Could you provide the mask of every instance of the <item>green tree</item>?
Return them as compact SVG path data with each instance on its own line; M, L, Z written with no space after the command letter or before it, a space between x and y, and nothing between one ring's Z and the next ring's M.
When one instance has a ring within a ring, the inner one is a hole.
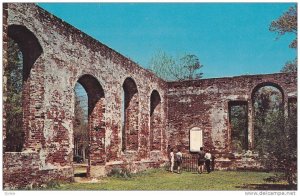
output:
M291 43L288 47L297 49L297 5L290 7L288 11L287 11L281 16L276 20L272 22L269 28L269 30L277 33L279 37L287 33L291 33L295 35L296 35L296 37Z
M290 184L296 184L297 180L297 122L296 115L290 116L285 118L283 112L274 112L267 115L266 122L262 128L268 131L265 132L265 139L260 141L261 143L261 147L260 156L264 165L267 169L272 170L283 172L282 174L276 176L278 180L286 180Z
M158 51L151 59L149 65L149 69L159 77L167 81L189 80L202 78L203 73L199 71L203 66L202 64L201 66L199 59L196 55L190 54L185 54L178 58L174 58L173 56L169 55L162 51Z
M296 183L296 176L297 144L297 125L296 114L291 114L287 117L284 117L282 96L280 91L273 87L266 86L259 89L254 95L254 109L255 117L254 126L255 150L258 151L260 157L265 168L272 170L283 172L283 175L277 176L277 179L282 179L286 180L291 184ZM292 113L297 109L291 108Z
M286 34L287 33L293 34L296 36L289 46L290 48L297 49L297 5L290 7L288 11L287 11L281 16L276 20L272 21L270 25L269 30L278 34L278 38ZM297 57L292 61L288 61L284 66L281 71L282 72L297 72Z
M296 58L292 61L287 61L283 68L282 67L281 72L287 73L290 72L297 72L297 58Z
M7 94L6 107L6 130L7 128L6 137L6 147L5 151L12 152L18 152L22 151L24 141L23 118L22 99L23 71L23 59L22 54L19 48L17 43L16 43L11 39L9 39L8 44L8 67L4 70L4 74L7 78L7 89L6 96Z
M281 93L277 88L270 86L264 86L256 91L253 98L254 102L253 104L254 108L254 134L255 148L259 153L263 153L265 149L264 142L266 140L268 140L267 133L269 131L266 127L271 122L267 121L268 117L273 115L275 113L282 112L283 110L282 94Z

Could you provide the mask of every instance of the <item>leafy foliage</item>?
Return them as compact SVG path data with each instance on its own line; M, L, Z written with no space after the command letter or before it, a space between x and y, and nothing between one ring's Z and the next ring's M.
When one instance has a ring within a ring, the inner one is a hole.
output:
M269 28L269 30L277 33L278 34L278 38L283 35L287 33L290 33L295 34L296 38L293 40L289 46L291 48L297 49L297 5L290 7L288 11L287 11L281 16L276 20L272 22ZM297 58L296 58L292 61L288 61L284 66L281 71L282 72L297 72Z
M286 72L284 73L293 72L297 72L297 64L298 66L297 62L297 58L296 58L292 61L287 61L283 68L282 67L281 72Z
M202 78L203 73L200 72L200 69L204 66L200 64L199 58L195 55L191 54L187 54L182 56L178 58L175 58L165 53L165 52L160 51L154 55L151 60L149 65L149 69L153 72L159 77L167 81L187 80L198 79Z
M277 32L280 37L286 33L292 33L296 35L297 36L297 9L296 5L291 7L290 7L288 11L284 13L281 17L276 20L272 22L269 28L270 31ZM297 37L292 41L292 42L290 45L291 48L297 48Z
M7 128L6 137L6 147L5 151L12 152L18 152L22 151L24 141L23 118L22 100L23 76L23 63L22 54L17 44L11 39L9 39L8 46L8 67L5 69L4 74L7 78L7 89L6 112L6 130Z

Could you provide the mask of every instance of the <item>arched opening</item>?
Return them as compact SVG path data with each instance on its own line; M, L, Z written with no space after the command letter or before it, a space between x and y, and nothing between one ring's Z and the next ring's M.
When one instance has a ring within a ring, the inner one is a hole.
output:
M105 164L105 118L104 119L105 111L105 98L103 89L97 79L90 75L84 75L79 78L75 87L75 106L74 131L74 161L78 163L86 161L88 165L88 167L93 166L101 165ZM80 165L79 170L87 167L86 165ZM89 171L85 172L88 174Z
M128 78L124 81L123 85L122 106L122 151L131 150L138 150L138 124L139 104L139 100L137 87L133 79L129 78Z
M161 141L162 137L161 122L162 122L161 115L161 99L159 93L155 90L151 93L150 102L150 150L161 150Z
M74 139L73 160L75 168L74 169L75 176L79 176L86 175L87 171L88 159L89 155L88 148L89 144L88 121L88 98L87 93L83 87L78 81L75 86L75 116L74 129L73 133Z
M5 118L4 116L6 136L4 142L5 152L20 152L25 148L26 142L28 139L30 112L30 100L31 96L30 83L30 73L37 58L41 55L43 51L37 39L32 32L25 27L20 25L10 25L8 28L8 45L7 49L8 59L8 63L4 70L4 76L7 80L7 83L4 83L4 94L7 99L4 102Z
M266 151L269 140L270 141L278 134L283 134L284 130L284 99L283 94L284 96L282 89L278 85L274 84L261 84L254 89L252 93L253 114L254 128L254 149L261 153ZM280 146L277 147L280 148Z

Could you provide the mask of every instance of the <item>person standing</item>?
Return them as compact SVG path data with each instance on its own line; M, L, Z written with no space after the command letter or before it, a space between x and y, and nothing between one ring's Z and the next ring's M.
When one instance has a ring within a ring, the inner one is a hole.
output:
M173 174L174 162L174 153L172 147L170 150L170 170Z
M210 165L211 163L211 159L212 157L211 152L210 154L208 150L205 154L205 158L204 156L205 160L205 164L207 172L210 173L211 171Z
M201 146L200 151L198 154L198 173L201 174L203 172L205 160L205 153L203 149L203 146L202 148Z
M177 154L176 152L176 157L177 169L177 173L181 173L180 172L182 161L182 154L179 148Z

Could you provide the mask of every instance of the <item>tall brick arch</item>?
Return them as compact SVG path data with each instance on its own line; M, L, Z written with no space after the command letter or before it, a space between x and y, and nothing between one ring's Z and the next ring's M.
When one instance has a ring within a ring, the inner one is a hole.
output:
M139 126L138 122L139 122L138 118L139 114L139 95L137 86L135 82L132 78L128 77L129 78L126 78L122 86L124 94L123 100L123 111L124 119L122 131L122 151L130 150L134 150L137 151L138 149L138 144Z
M35 184L39 185L52 180L63 180L72 181L74 177L72 147L74 111L74 86L77 81L84 85L89 95L90 115L90 136L91 154L88 174L92 177L107 175L113 168L130 166L133 172L161 166L168 161L167 146L180 146L183 153L189 154L189 130L195 126L202 130L204 146L212 151L216 158L216 168L221 169L230 167L234 169L251 165L251 159L247 164L233 154L230 150L230 131L228 125L228 101L244 101L248 105L251 112L251 92L256 85L266 82L272 82L281 86L285 94L285 100L292 98L296 101L297 93L297 77L295 73L283 74L285 73L209 79L174 82L166 82L119 53L35 5L30 3L10 3L3 6L3 66L7 68L7 39L10 25L20 25L26 27L36 38L42 49L41 55L35 60L30 72L30 96L28 122L28 137L25 151L21 153L3 153L3 180L5 189L22 188ZM128 94L128 111L133 114L128 127L131 127L129 140L130 146L128 150L122 151L122 113L123 101L122 94L123 84ZM156 129L152 137L161 142L151 142L151 131ZM3 116L5 122L5 110ZM5 138L5 130L2 137ZM22 175L27 174L26 179ZM4 93L6 87L4 82Z
M268 80L270 81L266 81L259 83L252 88L251 91L251 97L250 106L251 110L247 112L250 114L248 122L250 120L251 120L249 124L249 132L248 131L249 137L250 139L248 140L249 144L250 144L249 149L254 149L255 147L255 137L254 139L255 132L254 125L255 121L254 116L254 102L255 102L254 98L254 94L260 89L268 86L276 88L281 94L282 98L283 109L286 114L287 114L287 111L284 110L287 108L287 97L288 97L286 92L278 83L274 82L271 81L273 80Z
M22 61L23 65L22 82L23 80L22 89L22 99L23 121L23 129L25 136L23 150L36 149L37 144L40 148L44 141L35 138L43 138L42 132L37 130L43 126L42 119L43 121L44 116L41 112L41 108L44 100L43 92L43 88L42 84L43 80L44 65L38 60L42 54L43 50L41 46L39 41L33 32L31 32L26 26L20 25L12 24L8 25L7 32L7 39L11 39L15 41L18 45L22 53ZM7 89L5 89L3 94L5 94ZM4 69L8 69L5 66ZM4 102L4 108L6 105ZM6 132L6 129L3 130ZM38 113L40 114L33 114Z
M162 137L161 116L161 98L158 92L159 91L153 90L150 97L150 150L161 150L161 145L162 145L161 141Z
M80 83L86 91L88 99L88 117L89 149L89 153L88 157L89 161L89 166L105 165L106 158L105 154L105 94L103 89L101 85L97 79L91 75L85 74L78 79L78 83Z

